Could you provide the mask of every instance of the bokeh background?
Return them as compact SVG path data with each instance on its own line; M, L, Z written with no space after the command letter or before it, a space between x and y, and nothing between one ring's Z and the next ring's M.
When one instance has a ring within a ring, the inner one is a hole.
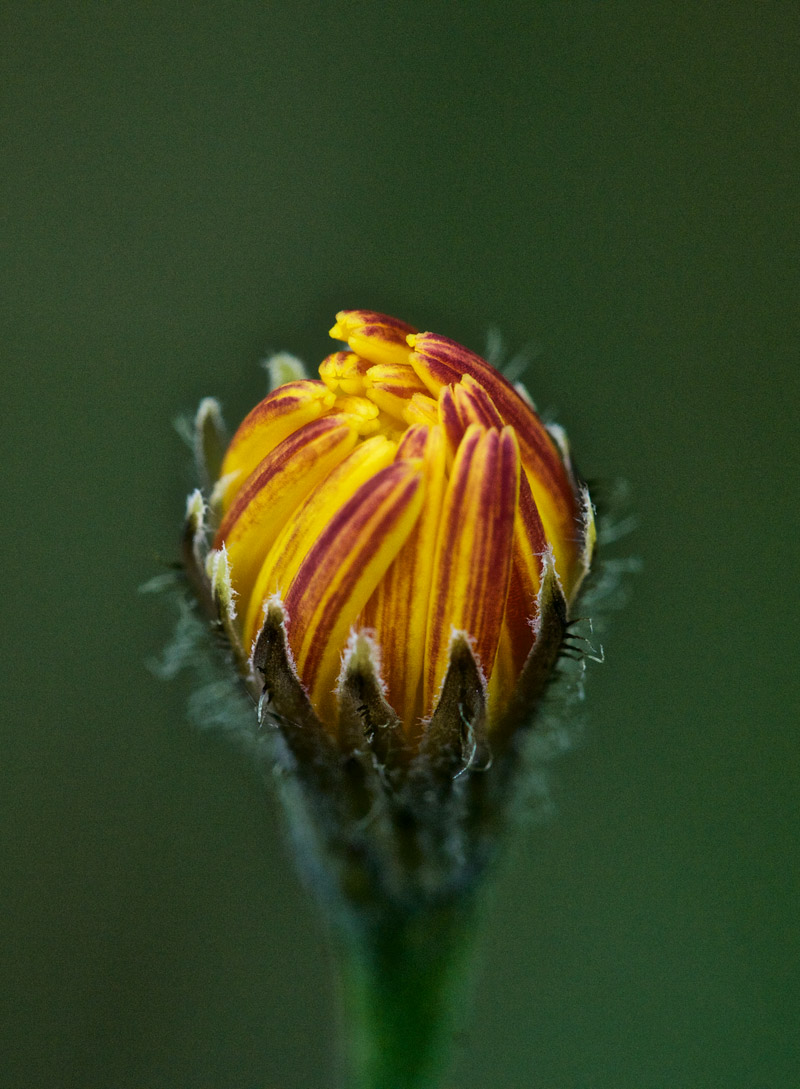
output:
M504 866L489 919L473 1012L458 1041L452 1089L792 1089L798 1085L798 763L796 653L797 233L799 10L795 2L702 4L365 2L53 3L9 0L0 14L2 63L4 516L0 1082L3 1089L317 1089L333 1085L334 988L321 925L288 863L273 801L239 752L186 724L187 682L162 683L144 665L168 640L173 618L167 603L139 596L136 588L172 560L190 472L171 420L215 393L234 424L265 388L258 362L271 349L288 348L315 364L331 348L325 333L339 307L379 308L482 349L488 327L499 326L510 346L535 345L528 381L538 403L565 424L586 476L629 481L640 527L615 552L642 560L630 603L603 637L606 663L591 666L581 740L550 770L551 815L520 830Z

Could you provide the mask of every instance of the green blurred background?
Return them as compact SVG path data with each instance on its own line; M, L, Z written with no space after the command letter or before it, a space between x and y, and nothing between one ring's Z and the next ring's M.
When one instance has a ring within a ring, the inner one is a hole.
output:
M616 550L644 561L631 601L604 637L606 664L591 667L582 740L551 769L552 816L520 831L497 885L472 1016L459 1039L451 1089L789 1089L799 1085L796 661L796 507L798 66L800 11L795 3L310 3L27 3L2 5L4 256L3 319L6 558L3 671L0 1084L4 1089L318 1089L332 1085L333 984L321 925L288 863L273 802L239 753L186 725L187 684L158 682L144 666L170 636L168 604L137 595L137 587L172 560L190 472L171 419L215 393L234 424L265 388L257 363L269 349L288 348L315 364L331 348L325 333L339 307L380 308L481 349L493 324L513 347L535 341L530 390L566 426L586 476L630 481L641 528Z

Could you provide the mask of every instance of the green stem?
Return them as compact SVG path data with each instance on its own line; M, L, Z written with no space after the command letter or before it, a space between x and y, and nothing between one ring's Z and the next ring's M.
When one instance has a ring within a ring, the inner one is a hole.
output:
M449 1058L453 1034L465 995L465 983L472 943L469 932L471 913L453 905L405 917L394 914L369 929L361 927L342 951L344 1033L350 1070L346 1089L438 1089Z

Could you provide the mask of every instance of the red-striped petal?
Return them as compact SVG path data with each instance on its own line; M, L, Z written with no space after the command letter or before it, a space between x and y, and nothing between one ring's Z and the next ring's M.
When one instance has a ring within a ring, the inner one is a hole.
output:
M410 351L407 341L407 336L416 332L413 327L391 316L372 311L358 310L337 312L336 321L329 334L335 339L346 341L354 352L376 364L407 364Z
M346 457L356 443L357 433L346 416L338 414L312 421L291 434L264 458L236 495L216 534L214 548L220 548L225 544L231 564L233 585L239 595L249 595L266 555L289 517L311 491Z
M304 560L331 521L362 487L369 484L378 473L393 461L397 445L380 434L362 442L313 489L291 518L281 528L281 532L265 556L248 604L243 627L246 645L250 644L261 628L263 603L275 594L284 597Z
M580 517L574 485L562 461L556 445L537 415L510 383L482 358L448 338L429 333L419 333L408 338L413 347L411 363L420 378L436 397L443 386L458 383L466 374L485 389L503 421L514 427L519 441L521 460L529 479L547 534L555 553L557 566L568 597L578 576L578 562L581 543Z
M326 412L334 405L335 395L319 380L301 380L278 387L250 411L237 430L227 450L220 472L220 483L231 477L222 496L223 510L227 510L236 493L265 456L295 430Z
M423 457L427 444L430 430L428 426L418 424L408 427L403 434L397 449L396 458L419 458Z
M453 386L446 386L441 389L438 398L438 418L447 439L448 451L448 466L451 467L455 456L463 438L466 428L457 408Z
M335 394L348 396L364 394L364 378L367 372L373 364L351 352L341 351L330 354L324 359L319 367L319 375L329 389Z
M364 385L365 393L381 409L397 419L402 421L405 407L415 393L426 393L426 388L409 365L389 364L372 365L366 374Z
M425 714L431 714L447 667L452 630L465 631L471 639L476 656L487 677L491 673L501 631L511 569L515 519L519 489L519 453L513 430L507 427L501 433L475 425L469 426L459 447L445 498L438 536L427 628L424 691Z
M393 462L360 488L331 520L303 561L286 595L285 605L289 618L289 641L296 659L299 672L308 688L313 703L320 713L329 713L334 683L339 670L341 654L351 627L413 528L421 509L424 491L422 474L418 463L403 460Z
M425 503L412 532L365 607L361 622L365 627L374 629L382 658L382 674L389 702L403 722L410 738L418 737L421 729L422 703L422 684L427 618L433 574L433 565L444 493L446 488L446 441L440 427L411 429L398 450L397 457L420 453L425 481Z
M505 423L488 393L471 375L465 374L457 386L453 387L453 393L457 410L464 428L471 423L478 423L487 428L493 427L501 430Z

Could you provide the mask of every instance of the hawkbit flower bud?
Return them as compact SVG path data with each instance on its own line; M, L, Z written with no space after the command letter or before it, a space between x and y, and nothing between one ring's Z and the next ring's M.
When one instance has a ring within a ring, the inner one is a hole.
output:
M527 394L477 355L453 341L373 311L340 311L330 336L348 346L322 360L318 380L302 379L297 363L277 369L286 380L252 409L225 446L217 404L207 398L198 412L195 444L208 494L189 497L183 559L194 590L222 633L259 708L259 721L274 725L284 742L284 756L329 853L340 857L339 892L400 902L453 889L483 865L497 800L505 790L518 736L525 731L563 645L570 610L591 563L595 534L589 494L574 473L563 431L543 424ZM385 831L366 835L360 823L369 813ZM491 776L477 776L495 760Z

